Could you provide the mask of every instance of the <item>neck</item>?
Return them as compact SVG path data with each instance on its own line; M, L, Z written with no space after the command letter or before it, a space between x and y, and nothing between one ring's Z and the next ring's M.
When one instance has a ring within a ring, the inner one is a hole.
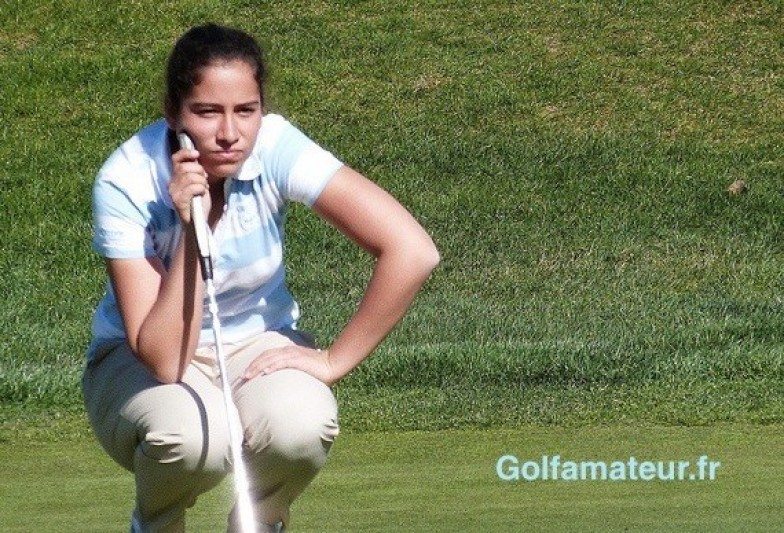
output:
M225 178L222 179L209 181L209 192L211 204L210 211L208 218L208 224L213 229L222 215L225 203L225 197L224 190Z

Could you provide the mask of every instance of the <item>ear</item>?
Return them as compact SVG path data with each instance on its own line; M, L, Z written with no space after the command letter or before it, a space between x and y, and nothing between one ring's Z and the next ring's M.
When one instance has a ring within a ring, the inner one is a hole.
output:
M181 125L180 124L180 120L175 117L173 117L167 113L165 116L165 119L168 127L176 132L177 131L179 131Z
M179 115L179 109L174 109L173 103L168 100L168 97L164 102L163 109L164 117L169 128L175 131L179 131L182 126L181 121Z

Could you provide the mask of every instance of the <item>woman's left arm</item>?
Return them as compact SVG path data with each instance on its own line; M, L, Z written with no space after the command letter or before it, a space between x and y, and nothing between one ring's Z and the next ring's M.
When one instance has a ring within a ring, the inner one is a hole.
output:
M248 366L244 378L248 379L284 368L296 368L307 372L331 386L360 364L381 342L403 317L417 293L439 261L439 254L431 238L409 212L387 192L351 168L343 165L331 179L314 204L317 213L364 249L376 257L373 273L357 310L328 350L319 351L297 346L290 346L266 351Z

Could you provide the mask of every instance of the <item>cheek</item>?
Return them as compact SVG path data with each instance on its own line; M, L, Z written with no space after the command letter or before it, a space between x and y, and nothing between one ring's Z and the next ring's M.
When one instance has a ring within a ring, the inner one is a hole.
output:
M206 147L211 145L211 141L214 137L214 128L210 126L210 124L200 121L189 128L188 130L191 134L193 139L196 144L197 148L202 147Z
M183 120L178 123L178 126L188 133L189 136L194 143L197 150L203 150L205 146L209 146L209 140L211 136L211 127L203 121L195 120Z
M259 133L262 121L260 117L247 121L244 130L244 136L249 140L250 144L254 144L257 137Z

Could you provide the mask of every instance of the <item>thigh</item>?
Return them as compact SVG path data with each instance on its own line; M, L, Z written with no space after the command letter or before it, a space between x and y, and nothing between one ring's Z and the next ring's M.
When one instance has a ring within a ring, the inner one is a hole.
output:
M222 464L227 456L228 429L220 390L205 376L192 367L187 369L182 382L173 384L160 384L132 352L127 344L122 344L96 363L87 364L83 378L83 389L86 407L91 424L100 443L111 457L126 469L133 471L136 448L163 441L177 443L178 448L170 451L182 456L193 456L206 468L205 462Z
M295 344L312 348L316 347L313 337L308 333L295 330L281 330L279 331L266 331L239 345L234 346L230 345L225 346L227 369L232 387L236 390L242 382L241 377L249 364L258 356L265 351L274 348Z
M297 441L312 441L328 447L338 434L337 411L337 402L330 388L324 383L303 371L292 369L283 369L245 382L239 379L247 366L264 350L294 343L313 347L312 339L306 333L287 332L266 332L230 355L228 363L234 398L243 424L247 444L251 449L258 450L265 447L272 439L282 444L290 440L292 445Z

